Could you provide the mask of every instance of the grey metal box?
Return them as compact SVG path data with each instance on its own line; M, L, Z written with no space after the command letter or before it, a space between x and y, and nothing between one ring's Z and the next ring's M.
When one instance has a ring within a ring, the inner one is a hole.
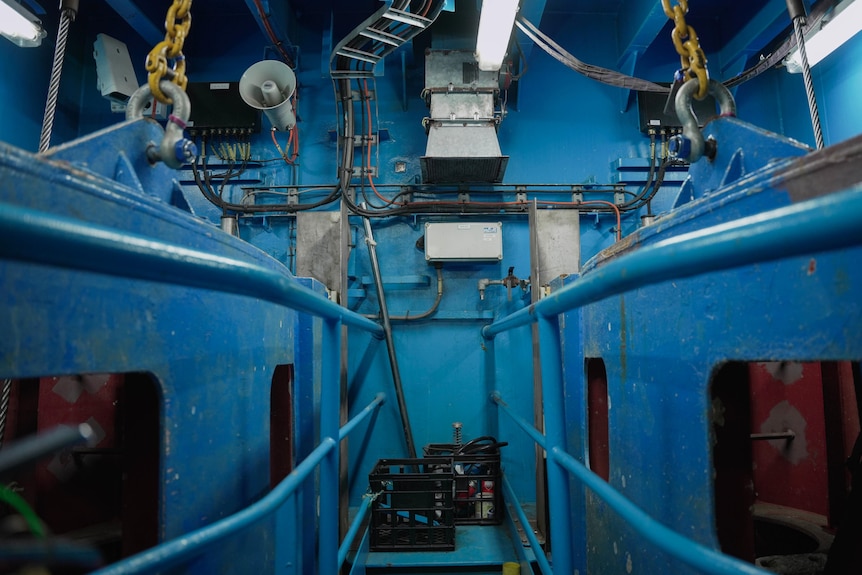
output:
M447 222L443 223L425 223L425 259L430 262L445 262L496 261L502 260L503 256L502 241L502 222Z

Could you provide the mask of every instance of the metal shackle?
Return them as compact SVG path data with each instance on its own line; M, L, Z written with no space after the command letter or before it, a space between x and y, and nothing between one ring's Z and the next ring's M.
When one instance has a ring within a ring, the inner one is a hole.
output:
M699 82L696 78L684 83L678 91L675 102L675 110L683 128L683 134L674 138L671 144L676 156L694 163L704 155L706 144L698 124L697 118L692 107L694 95L699 90ZM721 83L715 80L709 80L708 93L716 98L719 104L721 116L736 116L736 104L730 91Z
M183 131L191 113L191 107L189 99L185 91L175 84L167 80L161 80L159 87L163 93L170 97L173 107L172 112L165 128L165 134L158 148L153 145L146 151L151 162L162 161L171 168L178 169L186 162L193 161L197 154L197 149L193 142L185 138ZM145 83L134 92L127 103L126 114L126 120L133 120L143 117L146 105L153 101L153 94L149 85Z

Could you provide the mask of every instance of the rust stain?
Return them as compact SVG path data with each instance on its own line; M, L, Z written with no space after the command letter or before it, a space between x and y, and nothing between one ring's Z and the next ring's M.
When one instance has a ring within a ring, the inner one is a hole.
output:
M808 268L807 274L810 276L814 274L816 271L816 260L813 258L811 258L809 263Z

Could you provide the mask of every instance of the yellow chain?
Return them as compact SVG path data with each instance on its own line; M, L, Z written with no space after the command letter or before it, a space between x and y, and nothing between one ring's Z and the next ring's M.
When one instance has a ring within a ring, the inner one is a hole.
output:
M149 73L148 84L155 98L162 103L171 104L171 99L164 94L159 87L159 83L166 78L184 90L187 84L187 79L185 75L186 63L182 52L184 41L189 32L191 24L191 9L192 0L173 0L173 4L168 10L165 23L166 34L164 40L155 45L147 57L146 64L146 69ZM168 58L174 60L173 65L169 67Z
M685 82L696 77L699 82L699 87L695 97L699 100L704 99L708 92L709 75L707 68L707 60L699 42L698 37L694 29L686 23L685 16L688 12L688 0L677 0L677 5L671 7L670 0L662 0L662 4L665 14L674 22L675 26L672 35L674 45L681 58L681 65Z

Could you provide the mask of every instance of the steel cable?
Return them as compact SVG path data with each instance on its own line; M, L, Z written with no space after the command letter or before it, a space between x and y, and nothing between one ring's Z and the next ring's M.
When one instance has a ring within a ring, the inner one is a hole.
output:
M43 153L49 149L58 98L59 87L66 50L66 46L70 24L75 19L76 11L70 8L63 8L60 15L60 22L55 50L47 99L39 145L39 153Z
M2 391L0 391L0 449L2 445L5 439L5 432L12 385L12 380L7 378L3 380L2 387Z
M801 61L802 72L815 140L817 149L823 149L825 145L813 82L810 66L807 56L804 37L802 28L805 22L805 17L797 17L793 19L793 26Z

